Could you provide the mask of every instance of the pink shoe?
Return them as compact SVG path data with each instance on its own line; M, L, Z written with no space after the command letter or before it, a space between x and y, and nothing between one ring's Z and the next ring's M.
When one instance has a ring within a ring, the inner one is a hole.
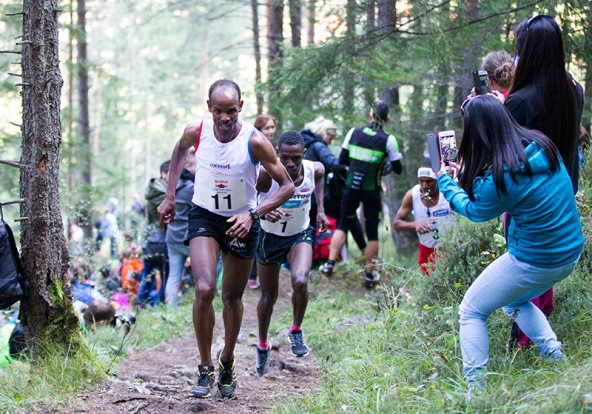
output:
M258 289L260 287L258 281L255 279L249 279L247 285L250 289Z

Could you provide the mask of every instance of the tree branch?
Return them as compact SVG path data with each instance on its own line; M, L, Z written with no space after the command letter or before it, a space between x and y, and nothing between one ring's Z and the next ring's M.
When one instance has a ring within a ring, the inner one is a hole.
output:
M24 165L20 163L15 161L5 160L0 159L0 164L3 164L11 166L17 168L23 168L24 166Z
M0 53L7 53L18 54L22 54L22 52L18 51L14 51L0 50Z
M19 199L16 199L3 202L0 202L0 206L2 206L14 204L21 204L25 202L25 199L23 198Z

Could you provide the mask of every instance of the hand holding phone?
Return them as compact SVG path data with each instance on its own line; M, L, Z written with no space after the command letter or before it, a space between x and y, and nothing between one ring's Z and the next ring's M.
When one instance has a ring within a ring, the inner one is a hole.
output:
M446 130L448 131L432 132L426 134L426 137L432 170L436 173L441 170L441 163L445 164L445 169L449 169L448 165L452 162L455 163L457 160L457 155L456 136L454 130Z
M481 95L492 92L491 84L486 70L475 70L473 73L473 80L476 94Z

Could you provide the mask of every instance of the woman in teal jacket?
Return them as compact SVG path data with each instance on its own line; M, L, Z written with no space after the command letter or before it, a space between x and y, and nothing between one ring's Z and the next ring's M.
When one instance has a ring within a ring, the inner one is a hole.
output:
M564 361L561 345L542 312L530 301L570 274L577 264L583 248L583 234L569 176L553 142L540 132L520 127L495 97L483 95L466 102L463 106L463 133L458 157L463 168L458 184L442 169L438 174L438 184L441 192L455 211L474 221L480 222L493 219L505 212L512 218L508 233L508 252L498 258L485 269L469 288L459 308L460 322L460 339L464 370L470 392L476 387L483 385L489 350L489 340L485 319L495 310L502 307L534 342L545 358L556 361Z

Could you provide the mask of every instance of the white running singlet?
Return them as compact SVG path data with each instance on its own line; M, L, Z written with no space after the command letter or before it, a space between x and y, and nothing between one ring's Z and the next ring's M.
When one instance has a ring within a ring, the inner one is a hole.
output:
M253 160L250 151L250 141L254 131L254 126L244 121L237 137L228 143L222 143L216 139L213 129L213 120L203 120L201 134L195 154L197 163L195 178L195 188L192 202L198 206L208 210L213 213L227 217L244 212L256 207L256 185L260 164Z
M279 220L274 223L264 220L260 222L262 229L266 232L281 236L289 236L297 234L309 227L310 223L310 219L309 215L311 203L311 197L314 191L315 185L315 167L313 161L303 160L302 169L303 167L304 177L302 183L296 188L293 196L280 207L285 213ZM259 203L263 202L279 189L279 184L273 180L271 186L268 192L259 194L258 199Z
M432 207L426 207L421 201L420 190L420 186L417 185L412 188L412 202L414 221L421 222L428 222L432 230L423 234L417 233L420 242L423 246L431 248L436 248L439 243L440 236L445 233L447 228L454 220L453 213L447 200L440 194L438 203Z

